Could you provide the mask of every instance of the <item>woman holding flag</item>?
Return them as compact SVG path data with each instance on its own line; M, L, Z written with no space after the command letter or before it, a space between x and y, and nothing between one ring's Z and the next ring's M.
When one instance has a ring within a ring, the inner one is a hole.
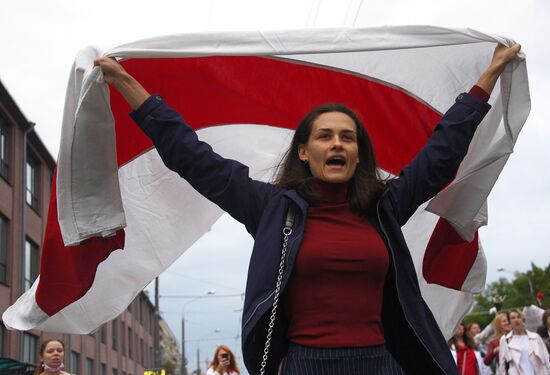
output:
M496 47L491 64L468 93L460 94L455 103L442 118L427 144L398 178L386 181L379 176L371 142L361 121L353 111L341 104L326 104L314 109L304 117L281 164L274 185L249 179L247 166L218 156L208 144L199 141L195 133L159 95L151 95L113 59L101 58L94 63L102 68L105 81L119 91L133 109L131 117L152 140L166 166L175 171L198 191L244 224L255 240L249 271L243 315L242 339L244 360L250 373L315 374L456 374L457 370L444 338L421 295L416 274L401 228L420 205L432 197L453 179L456 169L464 157L477 126L491 107L486 102L504 67L519 53L520 45Z

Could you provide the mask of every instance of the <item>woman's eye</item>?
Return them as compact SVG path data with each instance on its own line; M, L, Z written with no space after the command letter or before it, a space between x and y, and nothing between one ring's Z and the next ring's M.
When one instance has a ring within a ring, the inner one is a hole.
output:
M343 139L347 141L355 141L355 137L353 135L349 134L346 134L342 136L342 140Z

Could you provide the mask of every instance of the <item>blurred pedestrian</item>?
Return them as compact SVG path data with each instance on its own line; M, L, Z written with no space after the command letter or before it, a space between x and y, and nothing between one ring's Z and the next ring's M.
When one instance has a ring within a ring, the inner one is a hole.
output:
M462 321L457 328L455 334L451 340L456 353L457 367L460 375L480 375L478 364L480 360L476 354L477 346L472 338L469 334L464 323Z
M550 363L548 353L542 339L538 334L529 331L525 329L525 319L521 311L517 309L511 309L508 314L508 318L512 327L512 331L501 337L500 343L499 366L499 375L550 375Z
M225 374L232 375L240 374L240 371L236 363L235 357L232 351L225 345L221 345L217 347L217 348L212 361L207 371L206 375L221 375Z
M474 321L469 323L466 328L470 336L471 337L473 338L481 332L480 324Z
M488 348L486 356L484 358L484 364L489 365L495 374L498 370L499 358L499 349L500 341L501 337L511 331L511 326L509 322L507 314L503 313L498 313L493 320L491 324L494 334L491 338L488 344Z
M64 343L60 340L53 339L51 340L46 340L41 344L39 353L40 355L40 361L35 370L34 375L69 375L67 372L63 371L64 367Z
M542 318L542 325L537 329L537 333L540 335L544 342L550 354L550 309L548 309L544 311Z

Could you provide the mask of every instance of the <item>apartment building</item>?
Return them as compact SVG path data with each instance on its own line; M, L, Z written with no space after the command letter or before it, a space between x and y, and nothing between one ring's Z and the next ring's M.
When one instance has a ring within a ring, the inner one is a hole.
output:
M35 131L33 122L28 121L6 89L0 81L0 314L32 285L39 273L39 260L48 211L51 184L54 174L55 162ZM6 357L29 363L37 363L40 342L52 338L64 340L65 345L65 366L70 373L82 375L138 375L155 366L154 331L158 324L154 307L146 293L141 292L122 314L90 335L79 335L51 333L34 330L26 332L9 331L0 323L0 357ZM174 349L174 338L170 330L163 329L161 339L171 343L164 346ZM158 350L159 357L169 355Z

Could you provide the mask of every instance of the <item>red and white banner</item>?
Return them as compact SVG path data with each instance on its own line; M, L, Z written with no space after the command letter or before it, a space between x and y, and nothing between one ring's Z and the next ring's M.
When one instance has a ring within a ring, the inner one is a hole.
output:
M356 111L362 118L371 136L380 168L395 175L410 162L429 137L442 113L453 104L456 95L469 90L489 63L496 43L511 44L510 40L465 29L413 26L355 29L192 34L163 37L139 41L115 48L105 55L119 57L124 67L150 91L160 93L219 154L248 164L252 178L269 182L300 118L312 107L327 102L342 102ZM102 53L90 47L77 56L68 86L60 152L43 248L40 277L20 299L4 313L3 320L9 328L86 333L117 316L149 282L172 263L213 225L223 212L192 189L189 184L164 166L151 142L128 117L129 106L103 83L100 70L92 67L92 61ZM529 113L530 103L524 55L508 65L491 97L492 110L480 126L453 183L418 210L403 229L413 257L424 296L445 335L450 338L457 323L471 307L474 293L483 290L487 265L476 232L487 221L486 198L513 149L513 145Z

